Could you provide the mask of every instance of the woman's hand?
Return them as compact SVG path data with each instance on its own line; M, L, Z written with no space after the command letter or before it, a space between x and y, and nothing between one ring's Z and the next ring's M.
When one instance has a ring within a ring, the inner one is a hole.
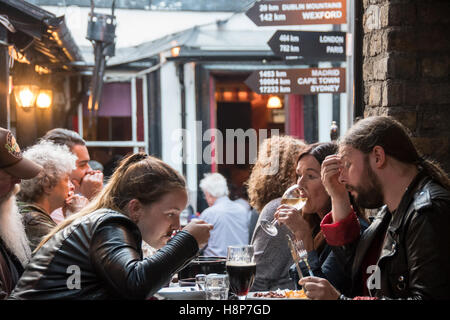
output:
M280 224L284 224L288 227L298 240L302 240L304 244L307 251L313 251L313 244L312 231L309 224L302 216L301 212L293 207L288 205L283 204L278 207L274 215Z
M71 194L70 196L66 198L64 204L62 208L63 213L66 218L73 214L78 212L82 209L89 203L88 199L81 195L75 194Z
M202 220L196 219L192 219L191 222L184 227L183 230L189 232L196 240L198 244L198 247L201 248L205 246L208 242L210 235L210 230L213 229L213 225L209 224Z
M306 294L309 299L316 300L337 300L341 294L341 293L330 284L329 281L323 278L316 277L312 277L308 276L300 279L299 284L303 287Z

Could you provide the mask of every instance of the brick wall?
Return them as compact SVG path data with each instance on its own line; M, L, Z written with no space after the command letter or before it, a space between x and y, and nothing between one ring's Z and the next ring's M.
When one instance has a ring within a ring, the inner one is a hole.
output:
M416 145L424 155L440 162L446 171L450 173L450 0L363 0L363 62L364 116L377 115L391 115L411 129Z

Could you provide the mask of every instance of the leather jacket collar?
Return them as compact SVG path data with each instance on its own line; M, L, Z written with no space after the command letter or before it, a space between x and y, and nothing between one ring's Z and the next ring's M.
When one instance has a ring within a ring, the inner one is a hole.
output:
M396 233L403 223L406 214L410 206L412 201L419 196L429 195L427 193L423 192L418 195L416 193L419 189L423 187L430 179L424 172L425 171L421 170L419 172L407 188L404 194L398 207L393 214L392 222L389 225L389 230Z

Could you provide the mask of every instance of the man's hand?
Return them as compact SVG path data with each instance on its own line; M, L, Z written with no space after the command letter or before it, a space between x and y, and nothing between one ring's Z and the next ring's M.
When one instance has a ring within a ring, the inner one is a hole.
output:
M326 157L321 166L321 179L324 186L328 194L332 197L347 197L347 191L344 185L339 182L339 176L343 166L342 161L340 157L336 155L331 155Z
M343 171L343 165L342 161L340 157L336 155L331 155L326 157L322 164L321 169L321 176L322 182L328 194L330 195L332 204L332 211L333 221L337 222L345 219L352 210L352 209L348 192L344 184L339 181L339 176L342 169Z
M303 287L306 294L309 299L316 300L337 300L341 294L338 290L333 287L326 279L317 277L312 277L308 276L300 279L299 284Z
M103 186L103 174L102 172L97 170L93 171L86 172L86 174L81 181L78 188L79 192L84 196L90 200L91 200L102 190Z

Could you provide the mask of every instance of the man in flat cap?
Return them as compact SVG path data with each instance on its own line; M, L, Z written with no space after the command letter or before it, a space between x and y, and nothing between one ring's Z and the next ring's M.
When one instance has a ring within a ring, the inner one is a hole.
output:
M22 218L16 204L16 195L19 189L18 185L22 179L30 179L34 177L42 170L41 166L27 159L23 158L20 148L11 132L3 128L0 128L0 299L5 299L14 288L25 266L28 262L31 254L25 231L22 222Z

